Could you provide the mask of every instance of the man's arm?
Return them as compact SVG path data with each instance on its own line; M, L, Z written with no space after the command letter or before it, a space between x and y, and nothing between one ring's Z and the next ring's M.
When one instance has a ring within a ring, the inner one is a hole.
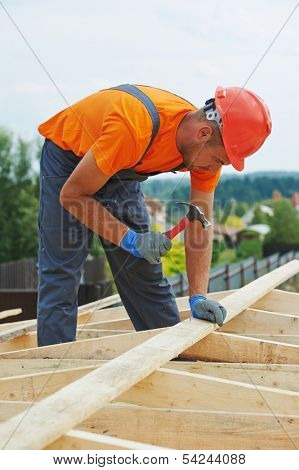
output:
M70 176L62 188L60 195L60 204L83 224L99 235L116 245L120 246L127 251L137 257L146 259L149 263L154 264L159 263L162 255L163 257L171 247L171 241L163 233L150 231L145 233L138 233L132 230L113 216L110 212L105 209L101 203L95 200L92 196L95 193L107 182L110 177L104 174L98 167L92 151L90 149Z
M200 222L196 221L195 223L191 223L185 231L185 241L186 263L187 272L189 284L189 293L190 297L197 294L206 295L208 287L212 250L213 228L203 229ZM214 196L214 192L211 193L199 191L191 185L190 198L191 203L199 206L204 212L207 219L211 221Z
M95 193L107 182L110 177L104 174L98 167L94 156L90 149L79 163L62 188L60 195L60 202L66 210L67 210L83 224L89 228L94 232L109 241L117 245L128 230L128 227L117 219L98 202L91 196Z

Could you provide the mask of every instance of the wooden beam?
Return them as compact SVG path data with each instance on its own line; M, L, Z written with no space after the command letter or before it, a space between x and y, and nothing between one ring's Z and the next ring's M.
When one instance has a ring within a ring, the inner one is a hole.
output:
M24 375L0 378L0 400L8 400L39 401L52 394L98 367L102 367L103 363L99 363L81 367L36 373ZM180 369L180 363L175 362L173 367L170 362L167 365L169 369L173 369L177 374L174 378L177 378L178 383L172 392L167 392L167 398L173 405L166 404L161 400L161 407L175 407L179 408L184 406L181 402L177 402L175 397L172 397L173 393L177 395L180 386L184 386L186 380L186 389L182 396L187 396L189 401L190 395L197 382L196 374L202 375L198 371L194 374L194 368L196 371L196 364L191 364L189 368L185 367ZM161 392L160 390L159 381L162 376L155 371L149 378L145 380L146 385L150 381L149 400L155 392L159 398L161 394L166 393L165 385L161 379ZM250 375L247 370L242 372L242 380L234 380L232 383L232 389L236 389L236 385L240 382L248 384L251 386L260 385L254 381L255 376ZM211 376L213 370L217 372L216 368L206 368L211 372L204 375L210 375L211 380L214 378L219 379L221 388L223 388L221 381L225 374L216 374ZM132 388L134 398L136 394L134 390L138 392L140 387L147 393L146 386L141 382ZM274 388L290 389L280 380L281 387L277 386L278 374L275 375ZM132 401L126 398L132 396L132 389L118 399L121 401ZM212 399L211 391L200 390L200 396L204 393L208 394L208 399ZM142 405L159 407L159 405L150 401L149 403L137 403ZM240 399L244 400L242 386L239 391L238 386L236 394L240 395ZM262 373L264 384L267 374L267 370L263 369ZM196 401L191 401L191 407L197 408ZM292 374L293 383L297 377ZM271 383L268 378L268 384L272 387ZM204 410L204 400L201 406ZM186 371L189 375L182 375ZM190 373L191 371L194 381L193 382ZM240 378L240 370L237 378ZM229 403L224 409L228 409ZM170 373L169 378L173 379ZM231 384L231 376L229 381L226 379ZM259 407L257 411L262 411ZM296 370L299 371L299 365ZM190 386L190 392L187 391ZM223 405L223 399L220 404ZM187 380L191 378L191 382Z
M119 295L117 294L91 303L83 306L79 307L78 312L78 320L82 318L82 322L85 319L95 311L99 309L103 308L107 306L120 301ZM34 320L30 320L26 326L22 325L18 325L18 322L12 323L12 327L7 331L5 330L0 333L0 342L15 338L23 335L37 328L37 322L35 318Z
M113 407L111 405L92 415L76 428L101 433L105 432L116 437L142 441L175 449L218 449L222 450L264 449L289 449L294 450L299 448L299 416L278 415L253 413L215 412L207 412L196 410L161 409L138 407L129 409L123 406Z
M252 308L271 311L274 312L291 314L292 315L299 315L298 309L299 301L299 293L288 292L277 289L272 290L272 291L252 305Z
M197 373L226 379L234 381L253 384L268 387L284 389L299 392L299 365L248 364L230 363L196 362L170 361L162 367L177 370L181 370L186 372Z
M0 313L0 320L13 316L18 315L22 313L22 309L20 308L15 308L17 309L13 309L2 311Z
M124 318L120 319L118 319L106 321L102 321L91 323L86 323L83 325L79 325L79 328L84 329L90 329L111 330L134 330L134 327L130 319Z
M130 333L130 330L110 330L90 329L85 328L87 329L77 330L77 340L81 340L93 338L100 338L109 336L120 335Z
M293 449L299 448L299 415L273 415L273 413L254 413L218 412L194 410L185 410L141 407L124 404L109 404L89 417L77 426L77 430L108 435L122 439L128 439L175 449L229 449L235 450L250 449ZM9 419L17 413L21 411L25 412L30 409L33 403L17 402L0 402L0 421Z
M183 358L192 358L196 360L222 362L255 363L290 364L299 364L299 346L268 341L234 334L216 332L208 337L197 343L179 355Z
M297 414L299 410L299 393L295 392L233 381L215 377L167 369L160 369L152 374L118 397L118 401L126 402L143 406L159 408L196 409L210 411L226 411L250 413L255 412L271 412L275 414Z
M116 438L114 437L76 430L73 430L61 437L45 448L45 450L163 450L164 448L157 446L153 446L145 443Z
M275 335L299 335L299 317L287 314L281 314L270 312L254 309L246 309L246 310L229 322L224 325L219 331L224 332L241 334L245 333L247 335L252 334L265 333ZM299 310L299 304L298 306L298 312Z
M13 334L12 338L5 341L0 342L0 354L3 352L18 351L23 349L36 348L37 346L37 340L36 333L34 332L27 332L23 335L22 335L15 337Z
M106 361L87 359L89 360L83 359L6 359L1 361L0 362L0 377L4 378L19 375L26 375L30 374L52 372L56 370L68 369L72 368L81 367L106 363Z
M0 354L0 361L3 359L26 358L36 359L46 358L59 359L57 358L72 359L112 359L153 337L161 333L168 328L164 329L149 330L138 332L132 332L127 334L117 335L101 338L95 338L77 341L68 343L64 343L36 348L25 349L8 352L4 352Z
M159 334L83 377L67 386L33 406L25 413L20 413L0 426L0 439L1 447L8 449L39 449L45 447L124 392L141 380L149 375L166 362L206 336L216 329L216 325L205 321L190 319L176 325ZM296 274L299 270L299 261L295 260L288 263L245 286L222 300L222 304L228 311L227 322L233 318L290 277ZM90 339L85 341L103 341Z
M244 334L244 336L248 337L252 337L260 340L263 341L279 342L287 344L299 346L299 335L283 335L253 334Z

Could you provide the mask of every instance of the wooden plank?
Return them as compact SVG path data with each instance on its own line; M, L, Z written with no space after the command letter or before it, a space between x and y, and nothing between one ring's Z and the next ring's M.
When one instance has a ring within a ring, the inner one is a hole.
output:
M78 307L78 316L79 316L84 313L89 312L95 311L99 309L102 309L109 306L119 302L121 301L119 294L116 294L109 296Z
M209 411L148 408L123 404L109 404L89 417L75 428L80 430L108 435L123 439L137 440L149 444L177 449L248 449L297 449L299 445L299 415L274 415L270 413L257 413L215 412ZM33 403L0 401L0 421L7 420L19 412L28 410Z
M91 329L112 330L134 330L134 327L130 319L124 318L120 319L106 321L102 321L90 323L86 323L83 325L79 325L79 328L86 329L86 328Z
M46 447L46 450L163 450L163 448L158 446L154 446L144 443L136 441L132 441L125 439L121 439L109 436L76 430L72 430Z
M37 340L36 333L34 332L27 332L23 335L22 335L15 337L13 334L12 338L2 342L0 342L0 354L3 352L17 351L25 349L34 348L38 347L37 346Z
M159 334L168 328L162 329L150 330L125 334L118 336L117 335L101 338L95 338L60 344L20 350L8 352L4 352L0 354L0 360L5 359L23 358L34 359L49 358L56 359L60 358L71 359L112 359L153 337Z
M126 402L143 406L159 408L196 409L210 411L226 411L250 413L255 412L271 412L275 414L297 414L299 410L299 393L291 391L260 386L253 384L237 382L216 377L161 368L118 397L118 401Z
M197 410L160 409L139 407L133 408L107 406L84 421L76 428L90 431L109 434L121 438L136 439L153 444L178 449L218 449L222 450L267 449L299 449L299 416L264 414L253 414L225 412L205 412Z
M254 309L246 309L245 311L229 322L224 325L219 331L224 332L241 334L246 333L247 336L252 333L256 334L261 333L265 333L275 335L299 335L299 317L287 314L281 314L270 312Z
M1 447L8 449L39 449L46 446L123 393L138 382L149 375L166 362L206 336L216 329L216 325L201 320L189 319L174 326L159 334L83 377L67 386L33 406L25 413L20 413L0 426L0 439ZM299 269L299 261L295 260L288 263L245 286L238 291L223 299L222 304L228 310L227 322L233 318L283 282L297 273ZM91 339L85 341L104 341Z
M287 344L295 345L299 346L299 335L283 335L253 334L244 334L244 336L248 337L252 337L260 340L263 341L265 340L273 342L281 342Z
M276 407L277 391L267 387L256 386L250 383L249 378L246 384L217 377L206 376L183 371L160 369L136 385L119 397L119 401L125 401L139 405L167 408L197 408L217 411L221 410L244 411L252 412L259 411L267 411L267 402L271 401L271 409L279 413L283 412ZM0 400L9 400L38 401L43 399L90 372L101 364L78 368L58 370L58 371L24 375L6 378L0 378ZM294 413L294 406L298 406L299 411L299 394L295 392L290 393L286 392L286 398L282 397L277 398L286 413ZM285 390L278 390L282 395ZM283 403L287 397L288 404ZM261 395L265 401L261 403ZM295 405L291 400L295 400Z
M293 315L299 315L298 307L299 303L299 293L288 292L277 289L272 290L272 291L252 305L252 308L264 310L281 313L285 313Z
M118 330L110 330L90 329L83 329L77 331L77 340L81 340L93 338L100 338L109 336L120 335L130 333L130 330L122 330L124 331Z
M83 306L79 307L78 312L78 320L82 318L83 324L85 319L95 311L99 309L103 308L107 306L120 301L119 295L117 294L91 303ZM22 325L18 325L18 322L14 322L12 327L8 331L4 331L0 333L0 342L4 341L21 336L37 328L37 323L36 319L30 321L26 326Z
M0 320L13 316L18 315L22 313L22 309L20 308L15 308L17 309L13 309L2 311L0 313Z
M171 361L166 364L162 367L172 369L218 377L234 381L248 383L268 387L279 388L299 392L299 365L256 364L222 363L204 362L200 361L196 362L185 362L181 361L177 362Z
M0 377L9 377L18 375L22 375L33 374L43 372L43 373L50 372L57 370L68 369L72 368L88 366L106 363L106 361L87 359L89 360L81 359L6 359L1 361L0 362Z
M295 345L273 342L234 334L222 333L217 332L197 343L179 355L183 358L192 358L196 360L222 362L255 363L290 364L299 364L299 347Z

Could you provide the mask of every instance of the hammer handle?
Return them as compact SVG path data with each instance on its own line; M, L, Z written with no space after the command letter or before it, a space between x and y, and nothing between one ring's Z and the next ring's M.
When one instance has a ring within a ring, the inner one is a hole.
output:
M186 216L178 222L175 226L168 231L163 233L168 237L168 238L172 240L172 239L187 227L189 226L190 222L189 218Z

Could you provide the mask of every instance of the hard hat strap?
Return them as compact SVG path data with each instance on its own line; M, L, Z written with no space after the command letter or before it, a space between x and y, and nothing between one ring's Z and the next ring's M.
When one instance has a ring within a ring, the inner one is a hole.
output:
M217 124L219 128L220 132L222 132L222 121L220 113L216 107L215 102L216 101L212 98L205 102L205 106L203 108L207 120L211 120L216 121Z

